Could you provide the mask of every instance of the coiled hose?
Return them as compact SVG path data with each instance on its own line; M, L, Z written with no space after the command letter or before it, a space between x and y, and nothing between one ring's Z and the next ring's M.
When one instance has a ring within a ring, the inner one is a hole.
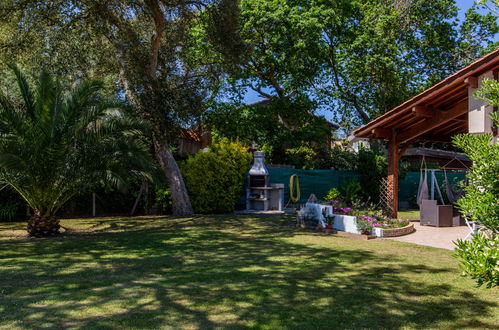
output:
M294 174L290 176L290 182L289 186L290 192L290 202L295 203L299 201L301 197L300 187L299 183L299 179L297 175L295 174Z

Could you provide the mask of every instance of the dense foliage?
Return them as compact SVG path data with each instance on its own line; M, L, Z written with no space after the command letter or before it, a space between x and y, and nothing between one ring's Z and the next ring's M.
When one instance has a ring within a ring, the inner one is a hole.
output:
M238 201L242 195L246 175L249 169L252 158L246 147L239 143L235 142L230 142L225 139L210 147L208 152L200 152L186 160L181 167L188 191L196 213L220 213L233 212Z
M325 201L333 203L336 201L340 200L342 198L341 196L341 192L336 188L331 188L322 199Z
M498 30L496 16L492 14L480 15L474 7L465 12L465 18L461 23L457 19L458 10L454 1L440 0L389 1L385 0L339 1L316 1L325 7L322 13L325 38L321 40L324 46L323 60L326 68L325 73L326 83L322 87L323 94L332 98L330 103L339 112L337 121L347 125L358 125L369 121L396 106L425 88L434 84L497 46L493 44L494 37Z
M208 53L212 59L221 61L229 78L227 82L238 96L249 89L266 98L290 98L298 92L319 101L319 107L333 110L337 122L349 128L365 123L392 108L427 87L442 79L497 46L493 41L498 29L496 18L493 14L481 14L473 7L466 11L464 21L458 21L458 8L453 0L415 0L411 1L361 0L332 1L328 0L297 0L293 1L277 0L239 0L238 15L225 22L221 29L210 29L212 42L223 39L230 40L215 47L215 54Z
M380 194L380 179L387 177L388 161L386 156L379 148L372 148L372 150L368 150L361 148L359 151L356 165L357 165L356 169L362 176L361 182L365 199L373 203L378 203Z
M55 215L64 204L74 196L106 182L119 186L125 182L125 178L134 175L146 177L152 168L147 146L140 138L141 133L146 127L143 122L125 114L119 103L104 101L99 94L102 84L98 82L84 82L79 84L70 92L63 91L55 79L46 73L40 74L35 90L30 87L26 79L18 69L13 68L17 77L20 99L11 99L0 93L0 183L8 184L26 201L33 211L28 228L29 233L34 236L57 233L59 229L58 221Z
M219 1L206 0L192 1L173 0L122 1L118 0L96 1L81 0L77 1L56 0L50 1L22 0L0 1L0 62L13 60L36 72L42 63L65 76L65 80L72 82L72 77L94 77L111 82L112 90L118 91L150 125L155 153L170 187L173 202L173 213L177 215L191 215L192 209L181 174L171 150L177 139L180 129L197 121L217 90L220 73L219 66L189 50L189 31L199 18L198 14ZM200 39L197 45L202 46L204 40ZM224 20L214 22L215 26Z
M499 285L499 251L498 247L499 239L499 146L496 142L491 144L491 134L485 134L477 135L465 134L454 137L454 143L465 152L473 163L467 177L470 183L465 189L466 194L457 203L464 216L475 223L480 227L480 231L470 241L458 241L456 252L461 261L465 274L476 280L478 284L493 287ZM483 88L476 95L488 101L493 105L499 105L499 82L485 81ZM497 112L491 115L495 125L499 125L499 116Z
M236 139L249 145L254 144L266 150L267 158L275 164L289 163L294 165L298 168L311 168L315 167L311 162L316 158L321 149L327 148L332 136L332 126L322 117L313 114L314 104L306 97L298 95L291 98L278 98L247 106L237 106L225 104L220 104L207 114L206 121L212 128L216 139L223 138ZM309 156L308 161L300 156L305 154Z

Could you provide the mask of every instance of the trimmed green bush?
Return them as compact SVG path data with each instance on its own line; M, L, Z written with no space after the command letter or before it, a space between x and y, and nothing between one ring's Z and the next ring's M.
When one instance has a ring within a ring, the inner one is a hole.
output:
M340 191L336 188L331 188L326 194L323 198L323 200L328 201L335 201L340 200L342 199L342 195Z
M457 240L456 255L459 259L465 275L475 279L479 286L483 285L489 288L499 286L499 254L498 250L499 238L499 145L494 142L491 134L461 134L453 138L453 142L465 152L473 163L466 177L470 183L465 189L466 194L458 200L457 204L463 216L473 221L481 227L481 231L470 240ZM482 88L474 95L479 98L484 99L494 106L499 106L499 83L489 79L484 79ZM495 127L499 126L499 113L495 112L490 115Z
M234 211L236 205L242 194L245 177L250 167L252 160L252 155L248 152L246 147L236 142L230 142L225 138L221 142L210 147L209 152L199 152L182 163L181 168L189 195L194 209L196 213L225 213Z
M171 190L168 188L157 188L155 194L155 202L154 207L157 208L158 212L161 214L172 214L173 204L171 197Z

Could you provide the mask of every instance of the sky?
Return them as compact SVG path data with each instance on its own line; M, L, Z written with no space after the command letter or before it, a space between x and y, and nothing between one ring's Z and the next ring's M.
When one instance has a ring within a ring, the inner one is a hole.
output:
M460 9L459 14L458 12L458 17L459 21L464 19L466 10L470 8L473 4L475 0L456 0L456 4ZM245 95L244 102L247 104L252 103L261 99L261 98L256 92L252 91L247 91L249 92ZM332 120L332 114L328 111L327 111L320 113L320 114L325 116L327 120ZM496 38L496 41L499 41L499 34Z

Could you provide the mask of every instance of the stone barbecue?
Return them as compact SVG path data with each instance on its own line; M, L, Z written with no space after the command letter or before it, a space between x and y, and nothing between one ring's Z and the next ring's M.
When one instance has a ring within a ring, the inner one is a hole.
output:
M246 192L246 211L282 211L284 202L284 184L270 184L270 175L264 161L265 152L257 151L254 154L254 163L248 174L248 184Z

